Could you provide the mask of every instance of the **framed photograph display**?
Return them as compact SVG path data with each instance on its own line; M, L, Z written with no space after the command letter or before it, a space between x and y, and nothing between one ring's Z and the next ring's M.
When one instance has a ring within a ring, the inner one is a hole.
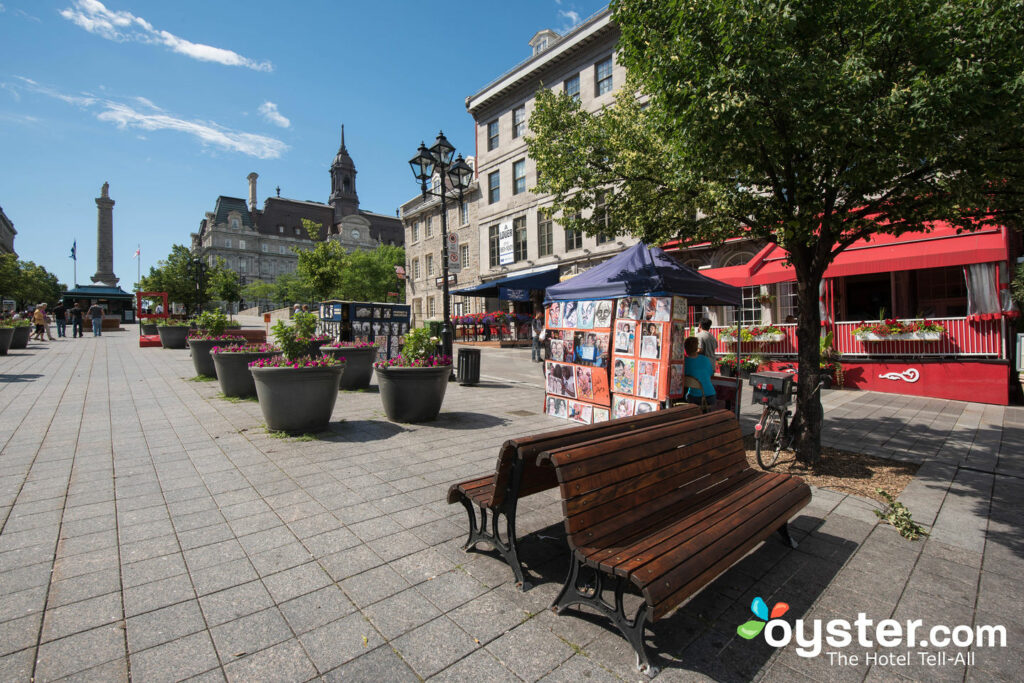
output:
M547 414L585 424L608 419L608 410L611 401L610 382L610 370L612 347L613 302L609 300L556 301L547 306L545 318L545 410Z

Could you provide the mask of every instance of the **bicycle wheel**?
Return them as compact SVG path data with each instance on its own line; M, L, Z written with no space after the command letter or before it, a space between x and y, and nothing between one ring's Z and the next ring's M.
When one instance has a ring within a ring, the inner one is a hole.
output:
M758 464L764 469L771 469L776 463L782 449L782 435L783 429L781 417L777 410L766 410L760 423L759 438L755 438L755 451Z

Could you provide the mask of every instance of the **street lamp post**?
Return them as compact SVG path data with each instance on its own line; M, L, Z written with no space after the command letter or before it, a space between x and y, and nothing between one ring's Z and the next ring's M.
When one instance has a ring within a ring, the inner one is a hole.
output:
M434 145L428 150L422 142L416 154L409 162L415 178L420 182L422 195L424 202L428 195L440 197L441 219L443 302L442 348L445 355L452 356L453 329L451 325L448 270L447 206L448 182L456 190L460 209L462 205L464 192L469 188L472 178L473 170L464 160L461 154L453 161L455 149L440 131ZM436 169L439 177L439 187L428 190L427 181L431 179Z
M200 258L195 258L192 263L194 271L195 284L196 288L196 314L202 313L203 297L203 277L206 266L205 262Z

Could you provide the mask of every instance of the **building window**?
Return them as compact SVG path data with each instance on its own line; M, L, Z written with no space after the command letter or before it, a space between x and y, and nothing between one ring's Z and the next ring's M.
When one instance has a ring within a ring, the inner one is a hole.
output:
M277 225L279 234L283 234L285 231L285 229L283 225Z
M224 244L225 248L231 248L232 246L232 241L230 238L226 238Z
M432 254L427 254L425 257L425 263L426 273L427 277L431 277L434 275L433 262L433 258Z
M413 300L413 311L414 315L418 317L422 316L422 300L417 298Z
M487 132L488 138L487 147L488 151L496 149L499 144L499 123L497 119L487 124Z
M417 281L420 277L420 265L418 259L413 259L412 263L413 279Z
M211 255L208 256L208 264L210 268L214 267L215 263L215 256L211 254Z
M525 111L525 105L514 108L512 113L513 117L512 137L515 139L524 135L525 131L525 122L526 118Z
M460 261L463 268L468 268L468 263L470 255L469 244L461 244L460 247Z
M492 268L498 267L500 263L499 246L499 227L497 224L489 227L489 237L488 241L489 245L489 267Z
M513 240L514 262L524 261L528 258L527 253L527 237L526 216L521 216L513 219Z
M243 258L239 260L239 273L246 273L247 271L248 260Z
M298 236L298 235L302 235L301 234L300 228L296 227L294 229L294 234Z
M595 89L596 97L612 91L613 86L612 69L612 57L610 56L595 65Z
M569 251L582 248L583 233L580 231L571 230L567 228L565 230L565 250Z
M284 245L280 245L279 248L279 253L283 255L286 254L286 248Z
M602 193L598 195L594 210L595 217L602 227L606 230L610 228L610 216L607 207L606 196ZM598 233L596 236L596 244L601 245L605 243L610 239L606 233Z
M760 286L753 286L751 287L742 287L741 323L743 326L758 325L761 323L761 305L759 300L761 295Z
M427 216L425 224L425 237L429 239L432 235L433 230L432 221L432 216Z
M411 241L415 242L419 240L419 221L414 221L411 226Z
M526 180L525 159L521 159L513 163L513 194L515 195L527 192L526 191Z
M777 300L779 307L780 322L785 322L791 318L796 319L798 310L797 293L795 283L791 282L780 282L775 285L777 293Z
M239 249L243 249L243 251L246 247L246 245L245 240L239 240Z
M267 253L268 251L268 245L264 243L262 244L261 245L261 250L263 253Z
M498 202L500 198L500 171L494 171L488 175L488 191L489 205Z
M233 216L230 220L230 226L232 229L236 229L236 230L240 228L240 222L238 218Z
M427 300L427 318L434 318L436 310L435 305L435 297L429 297Z
M553 251L553 235L552 220L549 216L545 216L542 212L538 212L537 221L538 219L538 256L542 257L551 255Z
M460 219L462 225L468 225L469 221L469 201L463 201L460 206Z
M577 74L565 80L563 84L564 93L568 96L578 101L580 98L580 78L579 74Z

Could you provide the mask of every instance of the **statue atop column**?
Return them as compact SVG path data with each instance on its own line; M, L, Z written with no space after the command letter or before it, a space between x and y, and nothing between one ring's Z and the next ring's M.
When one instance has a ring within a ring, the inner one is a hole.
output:
M97 273L91 277L92 282L105 284L113 287L118 285L119 279L113 272L113 244L112 209L115 203L109 196L109 182L105 182L102 187L100 197L95 199L98 209L97 236Z

